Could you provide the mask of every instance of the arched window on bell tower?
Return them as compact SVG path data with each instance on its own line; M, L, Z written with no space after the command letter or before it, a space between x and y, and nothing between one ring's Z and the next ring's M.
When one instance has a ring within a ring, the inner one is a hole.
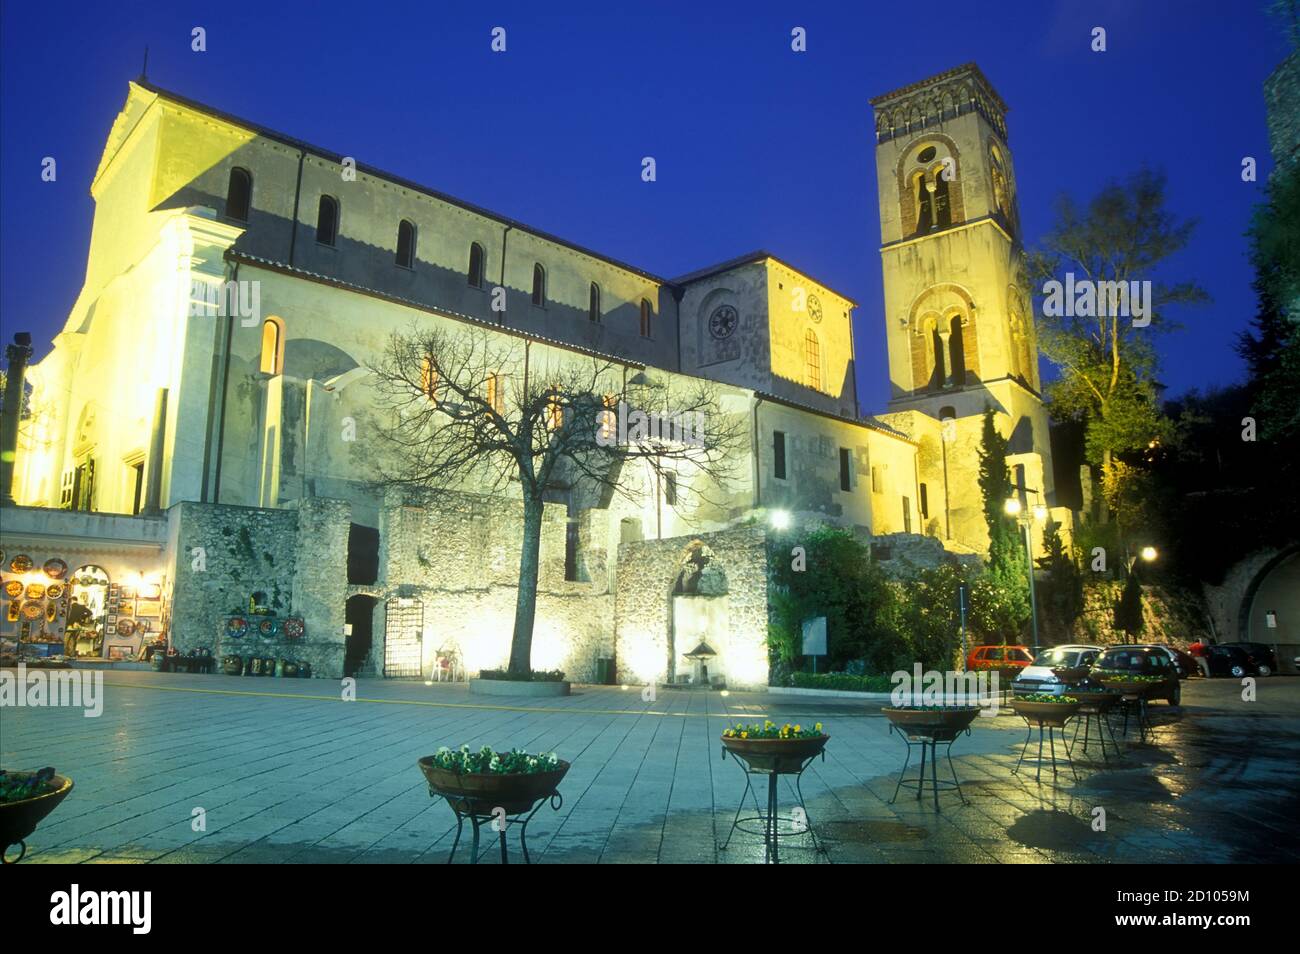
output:
M953 315L950 321L949 350L950 362L949 366L951 370L950 381L953 387L960 387L965 384L966 376L964 346L962 331L962 319L960 315Z
M949 189L950 182L944 175L945 166L940 166L932 170L931 182L935 185L931 202L933 214L933 229L948 228L952 223L951 207Z
M915 234L925 234L931 230L934 221L932 195L926 181L926 176L924 172L917 172L913 178L913 194L917 216L915 224Z
M929 384L931 390L941 390L944 386L946 379L946 365L944 344L937 322L931 329L930 333L933 362L933 370Z

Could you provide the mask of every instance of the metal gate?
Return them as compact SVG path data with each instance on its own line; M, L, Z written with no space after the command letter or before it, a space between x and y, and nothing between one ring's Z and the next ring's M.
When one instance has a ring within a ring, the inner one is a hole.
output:
M423 605L420 600L397 598L387 601L383 674L387 678L420 678L422 674Z

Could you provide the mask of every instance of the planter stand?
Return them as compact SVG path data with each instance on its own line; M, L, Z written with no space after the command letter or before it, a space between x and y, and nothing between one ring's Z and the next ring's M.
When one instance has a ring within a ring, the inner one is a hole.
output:
M961 734L969 735L971 731L969 727L955 731L949 730L928 734L918 728L909 731L891 722L889 729L891 734L897 732L907 748L907 754L890 804L894 804L901 788L916 789L916 801L921 800L928 783L933 795L935 812L940 812L939 794L941 790L955 790L963 805L969 804L961 790L951 758L951 746ZM937 775L937 747L943 743L952 780L939 779ZM915 779L905 779L913 747L919 747L921 754L919 776ZM927 747L931 768L931 778L927 783L926 774Z
M1079 729L1082 725L1084 735L1082 749L1087 754L1092 725L1096 724L1097 741L1101 749L1103 764L1109 764L1110 758L1106 749L1107 736L1117 759L1121 756L1115 739L1108 712L1119 700L1114 696L1107 696L1102 698L1085 702L1081 705L1078 713L1083 719L1076 719L1076 727L1073 738L1066 749L1072 758L1073 749L1078 747Z
M1038 756L1034 760L1036 771L1036 781L1041 781L1041 770L1044 763L1050 763L1054 780L1057 773L1057 762L1054 745L1056 725L1023 714L1028 727L1028 733L1016 766L1011 773L1017 775L1024 760L1025 754L1029 747L1035 725L1038 729ZM1066 762L1077 782L1078 778L1062 728L1062 738ZM1046 729L1050 755L1050 759L1044 759L1043 752L1044 729Z
M525 864L532 864L526 842L527 825L548 801L553 811L558 811L564 801L558 791L548 796L541 796L529 811L506 815L483 809L475 800L447 796L430 789L432 797L443 797L455 815L457 823L456 835L446 863L453 864L466 820L472 824L471 864L477 864L480 856L480 829L485 825L500 826L498 833L501 864L509 864L506 830L513 825L519 826L519 841Z
M1127 738L1130 713L1135 714L1135 720L1139 734L1139 744L1145 744L1150 728L1146 693L1126 693L1121 698L1120 703L1124 718L1121 734Z
M815 852L825 855L826 849L817 836L809 818L801 788L801 775L820 753L824 762L824 750L793 762L781 759L755 764L730 751L724 746L722 752L723 760L730 754L744 773L746 787L726 839L718 847L718 851L726 850L736 830L764 836L764 863L779 864L779 844L782 839L810 834ZM782 775L793 775L799 806L802 810L807 832L798 830L779 831L778 782ZM767 776L767 805L765 811L759 804L752 782L754 776ZM755 814L742 817L747 797L753 801Z

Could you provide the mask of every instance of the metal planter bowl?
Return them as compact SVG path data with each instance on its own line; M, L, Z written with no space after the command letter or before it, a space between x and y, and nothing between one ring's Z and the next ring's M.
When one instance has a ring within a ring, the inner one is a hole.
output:
M33 833L41 821L55 809L72 790L74 781L69 777L54 775L50 783L56 786L54 790L32 798L0 804L0 847L6 855L11 846L17 844L23 846L19 856L11 862L5 857L5 863L16 863L26 855L25 839Z
M941 742L953 740L973 723L980 711L979 706L964 706L949 708L897 707L884 707L880 710L892 724L909 736L931 738Z
M556 794L558 786L572 764L560 759L558 768L548 772L525 774L480 773L461 774L433 765L433 755L419 759L418 764L429 785L431 792L445 798L455 811L462 814L489 815L496 809L503 809L508 816L529 811L540 799Z
M815 737L785 739L747 739L723 736L721 740L723 747L734 756L744 761L755 771L782 774L797 773L809 759L821 753L830 738L826 733Z
M1013 698L1011 705L1016 713L1034 723L1046 726L1060 728L1076 715L1082 704L1081 702L1066 703L1060 702L1028 702Z

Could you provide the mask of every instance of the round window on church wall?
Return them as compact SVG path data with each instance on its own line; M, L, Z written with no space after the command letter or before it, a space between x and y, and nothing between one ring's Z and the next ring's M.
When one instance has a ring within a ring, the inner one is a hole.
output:
M935 158L937 151L935 146L927 146L917 155L917 161L921 163L927 163L931 161Z

